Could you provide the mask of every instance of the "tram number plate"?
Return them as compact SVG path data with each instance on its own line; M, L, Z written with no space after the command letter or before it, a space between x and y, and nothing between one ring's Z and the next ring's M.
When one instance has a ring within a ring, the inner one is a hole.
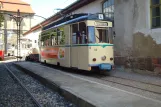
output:
M100 67L100 69L107 70L111 70L111 65L109 64L101 64Z

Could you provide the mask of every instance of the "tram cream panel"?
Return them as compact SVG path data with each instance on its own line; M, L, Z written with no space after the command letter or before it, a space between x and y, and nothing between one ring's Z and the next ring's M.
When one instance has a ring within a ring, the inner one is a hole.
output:
M71 67L76 67L77 69L78 65L78 49L79 51L78 47L71 47Z
M86 46L74 46L76 47L72 47L71 50L71 62L72 60L71 65L72 67L76 67L76 68L84 70L88 70L88 47Z
M89 58L88 50L88 46L82 46L78 47L78 69L88 70L88 56Z
M103 48L102 46L93 46L89 47L89 64L98 64L105 63L109 63L113 65L114 62L110 60L110 58L114 58L113 53L113 46L107 46ZM106 60L104 62L102 59L103 56L106 56ZM96 58L96 60L94 63L93 58Z

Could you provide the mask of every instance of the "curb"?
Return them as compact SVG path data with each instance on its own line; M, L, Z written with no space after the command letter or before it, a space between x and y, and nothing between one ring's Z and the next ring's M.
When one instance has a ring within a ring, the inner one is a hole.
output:
M14 63L14 64L17 68L21 70L27 74L28 74L33 77L39 81L44 85L57 92L67 100L73 103L78 107L96 107L96 106L86 101L78 96L77 96L66 90L62 88L57 84L43 77L42 77L39 75L31 71L26 68L23 67L19 65Z

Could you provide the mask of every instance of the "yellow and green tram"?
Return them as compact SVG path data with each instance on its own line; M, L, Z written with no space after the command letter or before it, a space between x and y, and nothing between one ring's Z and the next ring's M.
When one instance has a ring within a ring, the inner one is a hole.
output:
M113 47L112 28L112 22L105 19L103 14L75 14L53 23L44 27L40 36L40 46L39 44L40 52L40 61L45 63L57 65L65 67L74 68L82 70L90 71L94 70L105 71L109 72L113 69L114 61Z

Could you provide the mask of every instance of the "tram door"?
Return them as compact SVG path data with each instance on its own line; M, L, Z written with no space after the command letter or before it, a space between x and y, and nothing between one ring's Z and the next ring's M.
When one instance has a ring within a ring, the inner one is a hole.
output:
M70 55L71 67L77 68L78 66L78 47L76 46L77 42L77 38L76 33L78 30L78 24L73 24L73 26L72 24L70 28L71 30L71 40L70 38L71 42L70 41L71 44Z

